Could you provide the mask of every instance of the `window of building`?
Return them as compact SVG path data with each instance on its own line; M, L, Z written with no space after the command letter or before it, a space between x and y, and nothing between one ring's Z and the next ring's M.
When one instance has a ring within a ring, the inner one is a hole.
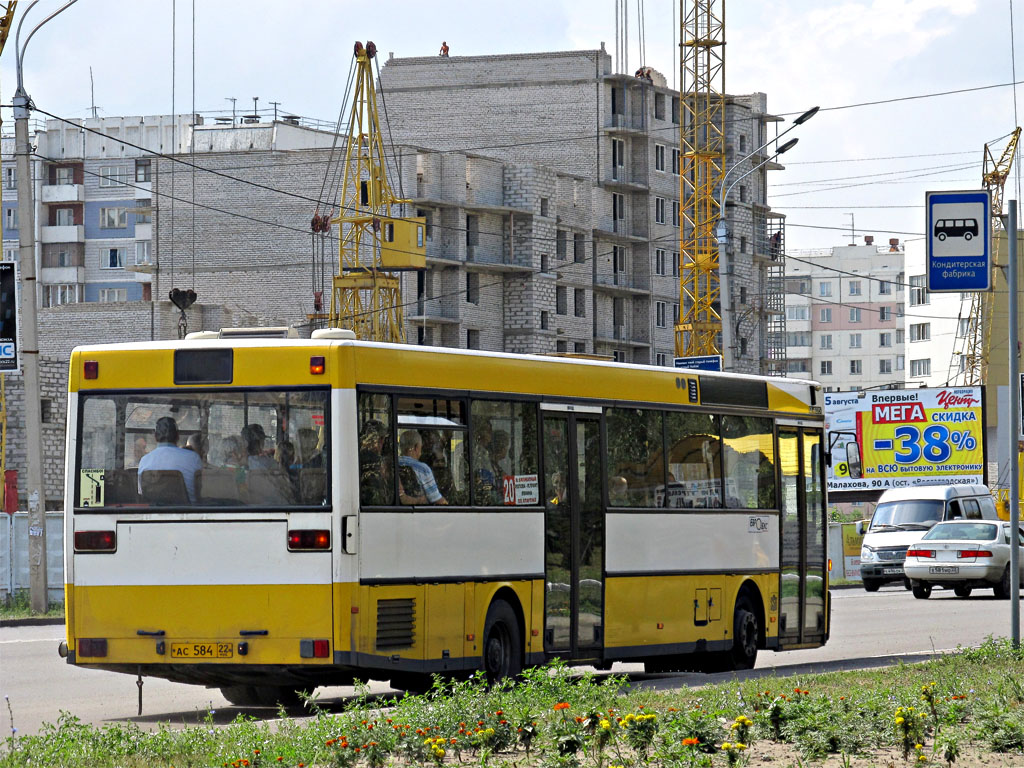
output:
M655 144L655 171L665 172L665 145L659 144Z
M861 323L861 308L849 308L849 321L852 323Z
M625 144L623 140L619 139L611 139L611 163L612 179L620 179L624 168Z
M665 94L661 93L656 93L654 99L654 103L655 119L661 120L665 120Z
M567 256L567 232L560 229L556 231L556 257L560 260L565 260Z
M136 224L152 224L151 198L139 199L135 201L135 218Z
M672 225L678 228L680 225L680 219L679 200L672 200L671 204L672 206Z
M666 254L664 249L655 249L655 275L665 275L666 273L665 256Z
M810 332L799 331L797 332L787 332L787 346L810 346Z
M860 296L862 288L861 281L859 280L851 280L849 283L849 296Z
M739 341L740 342L739 346L740 348L739 352L740 356L746 356L748 348L748 339L745 337L741 337Z
M747 185L741 184L739 188L740 196L740 202L745 204L748 200L748 190Z
M746 286L740 286L739 291L739 302L742 306L747 304L747 290Z
M931 376L931 363L930 359L912 359L910 362L910 375L913 377Z
M789 306L787 309L787 319L790 320L796 321L809 319L809 307L805 306Z
M468 329L466 333L466 349L480 349L480 330Z
M102 303L119 303L127 301L127 290L124 288L100 288L98 294L98 301Z
M567 315L567 288L564 286L556 286L556 314L561 315Z
M809 372L807 360L787 360L787 373L807 373Z
M126 248L122 247L115 247L113 248L102 248L100 254L101 258L100 267L104 269L110 269L121 268L125 267Z
M612 356L614 362L626 362L626 355L624 351L616 349L617 350L613 350Z
M540 255L540 273L549 273L549 258L548 254L542 253Z
M739 241L739 249L740 253L747 253L747 245L748 243L747 238L744 234L744 236L740 236Z
M880 358L879 361L879 374L891 374L893 371L892 360L889 358Z
M479 245L479 217L471 214L466 214L466 245L471 247Z
M543 217L547 217L549 214L549 198L541 197L540 200L540 215Z
M672 151L672 171L674 175L679 175L680 171L680 150L675 147Z
M892 308L887 306L879 307L879 317L880 321L888 321L892 319Z
M4 260L10 262L20 262L19 252L19 248L8 248L4 250Z
M905 368L905 355L898 355L896 358L896 371L903 371Z
M831 281L821 281L819 284L819 297L832 297L832 285Z
M656 197L655 200L655 222L663 225L666 221L666 215L665 211L666 205L666 198Z
M576 354L586 354L586 342L574 342L574 350Z
M929 304L930 300L926 287L926 275L912 275L910 278L910 305L913 306Z
M655 358L656 358L655 363L658 366L667 366L667 355L664 353L656 353Z
M129 177L128 167L124 166L101 166L98 172L100 188L121 186L127 184Z
M879 335L879 347L892 347L892 332L881 332Z
M479 274L475 272L466 272L466 302L473 304L479 304Z
M67 285L54 284L44 286L44 306L51 307L72 303L77 303L79 300L78 286L73 284Z
M892 283L888 281L881 281L879 284L879 295L891 295L893 292L892 287Z
M663 301L656 301L656 323L657 327L662 328L666 327L667 323L666 319L667 303Z
M151 159L147 158L140 158L135 160L135 181L140 183L151 182Z
M623 194L617 193L612 193L613 211L613 218L616 220L625 220L625 198Z
M850 362L850 375L862 375L862 360L858 359L851 359Z
M896 329L896 344L903 344L905 340L905 334L903 328Z
M958 322L957 337L966 337L970 333L971 327L971 318L960 318Z
M548 311L541 311L540 316L540 328L543 330L549 330L549 315Z
M927 341L930 340L930 323L924 322L926 323L918 323L909 325L910 339L911 342Z
M151 241L145 240L147 241L136 241L136 257L135 261L136 265L147 265L151 263Z
M858 349L862 347L862 333L851 333L849 336L849 349Z
M738 138L739 138L739 152L744 153L746 150L746 137L744 134L740 134Z
M574 289L574 313L576 317L586 317L586 298L585 290L577 288L578 289Z
M820 375L832 375L832 360L824 360L820 362Z
M4 209L4 229L9 231L18 229L18 209L12 206Z
M626 272L626 250L624 246L613 246L613 267L615 272L622 273Z
M74 226L74 209L69 207L59 207L54 212L54 220L56 226Z
M831 350L833 347L833 339L832 334L821 334L819 337L819 348L823 350Z
M821 308L819 312L819 319L821 323L832 323L832 308Z
M584 262L586 258L585 249L586 241L584 235L579 233L573 235L574 255L574 262L579 263Z
M678 325L680 316L679 309L679 303L673 303L673 323Z
M103 207L99 209L99 226L103 229L122 229L127 227L127 208L123 207Z
M613 114L624 114L624 89L620 87L611 87L611 106Z
M556 340L556 352L559 354L563 354L567 353L568 349L568 345L567 341L563 340Z
M52 398L40 398L41 416L41 423L52 423L54 420L54 410Z
M12 166L5 166L3 170L4 172L4 188L8 190L15 190L17 185L16 166L10 165Z
M672 276L678 278L680 274L680 256L679 252L672 252Z
M680 120L680 101L679 97L672 97L672 124L679 124Z
M60 268L72 267L72 258L70 249L66 246L59 246L57 251L56 266Z

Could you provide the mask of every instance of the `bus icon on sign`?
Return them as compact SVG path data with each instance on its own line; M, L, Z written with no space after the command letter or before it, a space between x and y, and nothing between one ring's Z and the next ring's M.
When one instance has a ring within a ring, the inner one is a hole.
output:
M943 219L937 220L934 226L934 236L940 241L944 241L949 237L962 237L965 241L969 241L978 236L979 232L978 223L976 219L972 218L964 219Z

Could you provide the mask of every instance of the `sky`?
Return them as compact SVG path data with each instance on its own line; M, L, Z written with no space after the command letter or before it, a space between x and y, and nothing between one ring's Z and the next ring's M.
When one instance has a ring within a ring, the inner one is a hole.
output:
M790 120L813 105L823 111L787 135L800 141L784 158L786 169L770 173L769 205L787 215L787 249L829 248L874 235L876 244L923 237L925 192L981 188L983 145L1004 139L1024 117L1024 90L1017 110L1013 81L1024 80L1024 64L1014 73L1014 36L1024 44L1024 3L996 0L726 0L725 88L728 93L766 92L769 111ZM239 114L252 111L254 95L261 111L280 101L279 111L334 122L342 103L354 40L374 40L383 57L436 55L443 39L454 56L604 48L615 53L617 0L457 0L352 2L345 0L80 0L35 33L24 57L25 88L40 108L65 117L88 117L93 103L102 116L166 114L172 112L231 110L230 96L236 98ZM617 68L631 73L640 63L642 29L646 62L678 87L679 0L628 0L629 58ZM13 33L0 59L0 98L8 104L15 85ZM23 41L33 24L60 6L59 0L39 0L22 29ZM1020 197L1016 173L1007 184L1006 198ZM30 2L21 0L14 27Z

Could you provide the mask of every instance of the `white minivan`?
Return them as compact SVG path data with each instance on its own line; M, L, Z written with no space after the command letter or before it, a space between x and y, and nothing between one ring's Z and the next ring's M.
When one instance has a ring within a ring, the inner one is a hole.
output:
M865 590L875 593L884 583L905 581L904 562L908 545L919 540L923 533L942 520L965 519L999 520L994 500L988 488L983 485L938 485L912 488L886 490L880 497L869 524L866 520L858 524L858 532L864 535L861 553L861 578Z

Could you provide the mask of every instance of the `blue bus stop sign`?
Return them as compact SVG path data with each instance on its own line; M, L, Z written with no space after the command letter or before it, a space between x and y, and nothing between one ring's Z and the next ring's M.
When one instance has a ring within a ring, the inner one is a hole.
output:
M931 292L991 291L991 242L990 231L991 199L988 190L953 192L926 192L926 214L927 290Z

